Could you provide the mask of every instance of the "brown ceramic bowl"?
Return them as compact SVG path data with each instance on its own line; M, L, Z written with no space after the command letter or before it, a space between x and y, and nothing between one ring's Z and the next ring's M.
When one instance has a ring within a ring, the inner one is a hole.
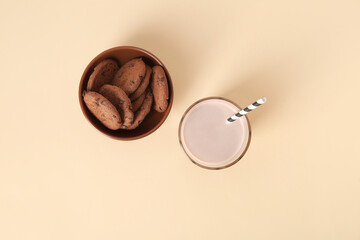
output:
M84 115L95 128L104 134L112 138L119 140L134 140L142 138L149 135L160 127L166 119L171 109L174 95L172 81L169 73L163 63L155 56L151 53L143 49L130 46L121 46L119 47L111 48L101 53L90 62L86 68L81 78L80 82L78 95L80 103L81 109ZM111 130L107 128L98 120L97 120L87 108L83 99L82 94L86 89L89 77L93 71L94 68L101 60L109 58L116 60L120 66L124 65L128 61L137 57L142 57L143 61L150 66L159 65L163 68L166 74L169 88L169 104L167 110L162 113L156 112L153 108L141 124L135 130Z

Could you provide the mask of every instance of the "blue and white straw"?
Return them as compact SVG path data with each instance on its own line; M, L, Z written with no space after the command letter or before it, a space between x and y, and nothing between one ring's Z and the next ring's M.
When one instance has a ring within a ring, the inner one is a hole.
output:
M247 114L251 111L255 109L265 103L267 99L264 97L262 98L261 98L244 109L227 119L228 124L229 123L233 122L239 118Z

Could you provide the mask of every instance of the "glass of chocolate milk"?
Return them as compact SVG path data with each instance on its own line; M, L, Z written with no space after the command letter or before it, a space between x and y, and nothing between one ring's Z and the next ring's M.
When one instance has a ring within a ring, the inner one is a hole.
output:
M244 116L231 123L227 122L228 118L241 110L241 108L231 101L227 99L218 97L211 97L199 100L189 107L184 114L181 120L179 128L179 141L185 153L193 163L204 168L211 169L222 169L230 166L234 164L242 158L249 146L251 135L250 125L247 117Z

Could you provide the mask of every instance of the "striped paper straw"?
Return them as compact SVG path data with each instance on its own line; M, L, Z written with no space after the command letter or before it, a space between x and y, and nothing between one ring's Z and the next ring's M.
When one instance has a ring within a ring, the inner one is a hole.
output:
M247 114L261 105L265 103L267 99L264 97L262 98L261 98L244 109L227 119L227 121L228 123L233 122L239 118Z

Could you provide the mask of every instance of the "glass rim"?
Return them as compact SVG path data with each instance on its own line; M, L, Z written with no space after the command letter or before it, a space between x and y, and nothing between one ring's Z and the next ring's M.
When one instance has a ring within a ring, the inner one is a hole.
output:
M251 128L249 120L246 115L242 117L245 117L248 125L249 136L247 141L246 146L240 156L236 159L228 164L225 165L220 167L211 167L203 165L197 162L189 156L184 147L184 144L181 139L181 127L183 123L183 121L188 112L195 106L200 103L205 101L210 100L216 99L226 101L232 104L238 108L238 109L242 110L242 109L239 105L232 101L226 98L222 97L207 97L198 100L189 106L182 116L182 117L179 124L178 131L178 137L180 145L186 155L191 162L200 167L211 170L218 170L227 168L235 164L244 156L248 149L251 141Z

